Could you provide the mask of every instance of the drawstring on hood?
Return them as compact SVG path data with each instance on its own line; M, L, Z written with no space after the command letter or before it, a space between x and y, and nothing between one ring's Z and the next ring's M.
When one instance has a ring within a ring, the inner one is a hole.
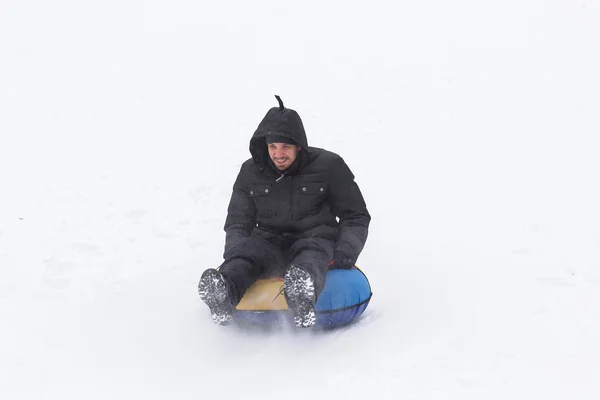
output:
M285 109L285 107L280 96L276 95L275 96L279 104L279 109L280 111L284 111Z

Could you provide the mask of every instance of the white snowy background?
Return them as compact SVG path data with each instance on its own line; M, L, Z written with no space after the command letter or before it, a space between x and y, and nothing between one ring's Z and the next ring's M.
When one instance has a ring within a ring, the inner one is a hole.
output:
M598 0L313 1L1 0L0 5L0 399L205 399L228 398L267 399L599 399L600 395L600 4ZM303 117L310 144L340 153L352 168L373 217L368 243L358 262L370 279L375 296L365 314L354 325L331 332L257 332L214 326L195 289L202 270L220 265L224 238L223 225L233 180L248 154L248 139L268 109L276 105L274 93Z

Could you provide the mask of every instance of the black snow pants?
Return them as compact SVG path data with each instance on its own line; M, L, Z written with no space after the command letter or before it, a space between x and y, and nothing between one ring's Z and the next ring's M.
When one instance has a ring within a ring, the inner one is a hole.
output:
M254 231L252 236L241 239L224 255L225 260L219 268L220 273L231 283L232 304L237 305L248 288L257 280L263 277L283 277L290 265L298 266L310 274L313 279L317 296L321 293L325 285L326 274L332 259L335 245L333 241L323 238L315 237L297 238L287 237L280 235L256 235Z

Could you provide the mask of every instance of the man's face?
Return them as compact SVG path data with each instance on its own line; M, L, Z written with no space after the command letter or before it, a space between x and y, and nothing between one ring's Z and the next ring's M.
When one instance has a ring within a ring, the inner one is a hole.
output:
M299 146L291 144L283 143L271 143L267 145L270 157L274 164L279 170L283 171L290 167L297 157L298 153L301 149Z

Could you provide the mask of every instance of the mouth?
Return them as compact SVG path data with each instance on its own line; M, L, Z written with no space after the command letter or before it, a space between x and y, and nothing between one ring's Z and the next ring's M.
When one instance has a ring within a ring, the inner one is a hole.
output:
M279 159L275 158L273 159L275 163L279 164L283 164L287 162L288 160L287 158Z

